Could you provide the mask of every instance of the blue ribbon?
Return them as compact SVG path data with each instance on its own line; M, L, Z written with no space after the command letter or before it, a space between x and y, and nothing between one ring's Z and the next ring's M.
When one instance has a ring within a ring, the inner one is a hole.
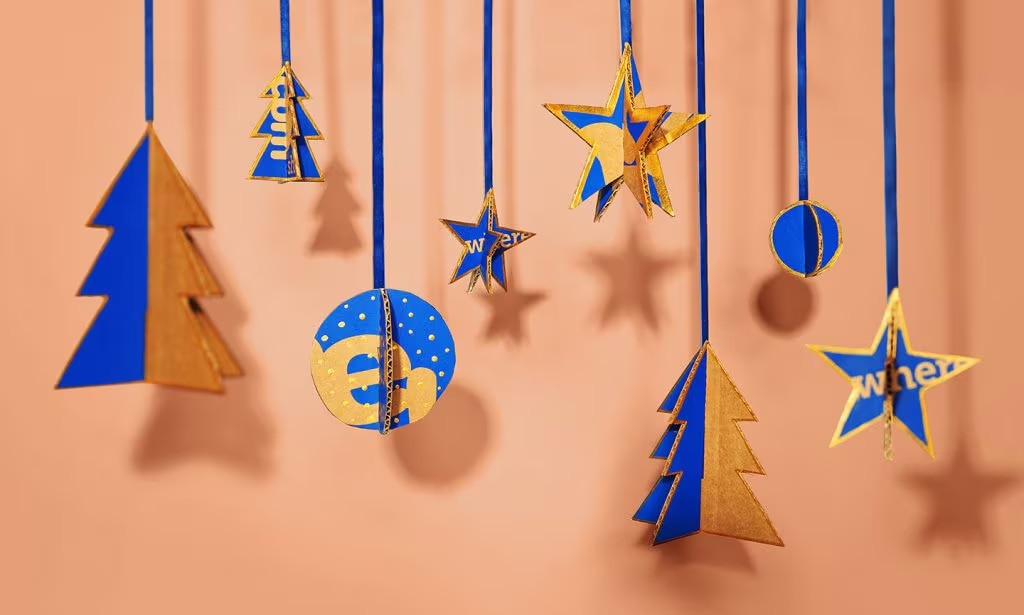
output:
M895 101L895 13L894 0L883 0L883 116L885 163L885 212L886 246L887 297L899 286L898 257L897 180L897 165Z
M707 148L706 121L698 125L698 200L701 310L702 343L709 340L708 264L707 211ZM706 113L705 34L704 15L704 0L696 0L696 79L697 113L702 114Z
M290 21L290 0L280 0L280 27L282 64L290 63L291 59Z
M154 47L153 24L153 0L144 0L144 9L145 85L145 117L147 122L152 122L154 118Z
M809 200L808 173L808 149L807 104L806 15L806 0L797 0L797 23L796 42L797 64L797 118L798 140L798 168L799 200Z
M483 110L484 152L484 189L485 193L491 190L494 184L493 165L493 75L492 67L493 61L493 0L484 0L483 79Z
M620 0L620 24L621 46L624 48L626 44L632 45L631 3L631 0Z
M385 288L384 219L384 162L383 107L383 58L384 12L383 0L373 0L372 67L372 136L373 154L372 177L373 203L373 266L374 288Z

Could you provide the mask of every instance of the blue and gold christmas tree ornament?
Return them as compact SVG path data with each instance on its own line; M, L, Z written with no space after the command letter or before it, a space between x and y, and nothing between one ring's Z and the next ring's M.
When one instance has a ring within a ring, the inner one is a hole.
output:
M261 93L261 98L270 99L267 109L251 133L251 137L265 139L264 143L249 173L249 179L273 180L281 183L301 181L314 182L323 181L322 174L309 145L310 141L323 140L322 134L303 106L303 101L311 98L291 67L289 0L281 0L281 24L282 66Z
M898 423L931 457L935 456L925 400L925 392L963 372L978 363L978 359L956 355L926 353L914 350L911 345L898 289L893 289L880 327L870 348L859 349L814 345L808 346L837 370L853 387L831 442L831 446L836 446L878 422L883 422L883 451L886 459L892 459L892 423Z
M743 473L765 474L737 423L743 421L757 421L756 417L712 349L709 339L707 196L707 125L698 126L697 150L698 172L698 225L700 260L701 345L661 405L659 411L670 415L669 424L650 457L664 461L660 474L632 519L655 526L652 540L655 545L702 532L779 546L783 544L769 518L743 477ZM703 115L706 107L705 85L704 0L695 0L697 79L697 111Z
M384 83L384 0L373 0L372 61L373 289L360 293L337 306L319 326L314 338L310 361L312 379L322 402L335 417L348 425L385 434L418 421L427 415L452 381L456 359L453 336L440 313L426 301L412 293L387 287L385 278L384 155L383 87Z
M574 209L593 196L597 195L595 222L601 218L624 183L631 191L648 218L652 218L654 207L659 208L670 215L674 214L658 152L705 120L708 115L671 113L668 106L646 106L632 47L631 24L631 3L627 0L620 0L620 15L622 34L622 52L619 66L607 103L602 107L560 104L545 104L546 108L590 146L591 150L569 206Z
M56 387L64 388L144 382L217 392L223 390L223 377L240 376L242 370L198 302L200 298L224 294L189 235L189 228L210 228L210 220L164 148L154 130L153 67L153 0L145 0L145 132L89 221L89 227L109 229L109 237L81 287L78 295L104 297L104 302L69 361Z
M912 349L903 312L899 288L899 250L897 188L895 101L895 0L883 0L883 113L885 176L885 230L887 305L880 327L871 346L865 350L813 345L808 346L852 384L852 390L831 442L832 447L845 441L878 422L883 422L883 457L893 460L892 423L899 423L930 456L935 457L924 396L925 392L974 366L980 360L964 356L926 353Z

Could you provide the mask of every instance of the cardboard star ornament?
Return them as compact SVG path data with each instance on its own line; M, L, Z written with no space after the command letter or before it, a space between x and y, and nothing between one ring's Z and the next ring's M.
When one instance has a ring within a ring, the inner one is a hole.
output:
M897 287L891 294L879 329L871 346L864 349L812 345L808 347L832 365L853 387L830 445L836 446L880 421L884 424L883 452L886 459L893 459L891 432L893 423L899 424L931 457L935 456L925 400L925 392L976 365L980 359L963 356L920 352L912 349Z
M507 251L533 237L534 233L500 226L493 189L487 192L479 216L475 222L461 222L444 219L440 220L462 244L463 250L455 267L450 284L469 275L468 292L472 291L478 281L482 279L487 293L492 293L492 280L507 291L507 269L504 256Z
M561 104L545 104L546 108L590 146L591 150L569 207L575 209L592 196L598 195L594 221L601 219L624 182L635 197L648 218L652 218L655 206L674 216L657 152L705 120L708 115L698 114L685 115L669 113L669 106L645 107L630 43L624 45L619 66L608 101L603 107Z

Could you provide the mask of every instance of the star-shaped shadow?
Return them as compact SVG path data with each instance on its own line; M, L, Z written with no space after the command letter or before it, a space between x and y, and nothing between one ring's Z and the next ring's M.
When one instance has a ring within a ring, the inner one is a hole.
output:
M512 285L507 292L482 295L482 301L490 311L489 318L482 337L486 340L493 340L504 339L512 345L520 345L527 339L526 322L526 315L529 310L546 299L548 293L537 291L521 291L518 286Z
M648 243L640 235L638 227L634 224L630 229L625 245L618 251L602 253L592 252L586 266L595 270L608 283L608 292L600 313L600 322L603 328L617 318L632 318L640 325L656 331L660 324L660 310L656 301L655 288L658 282L674 268L679 265L679 257L669 258L655 254L648 250Z
M1012 472L986 470L978 466L973 451L966 438L959 438L953 455L942 469L937 472L919 472L905 477L904 482L921 493L927 507L927 516L918 533L916 543L923 548L929 548L944 543L955 553L968 549L983 551L992 548L994 539L990 518L996 500L1015 488L1020 481L1020 477Z

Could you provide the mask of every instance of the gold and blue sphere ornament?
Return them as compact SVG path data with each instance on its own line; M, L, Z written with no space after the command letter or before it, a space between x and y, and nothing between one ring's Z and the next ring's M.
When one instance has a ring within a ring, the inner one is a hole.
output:
M452 334L439 312L425 300L409 292L391 289L374 289L362 293L342 303L322 323L316 333L311 354L311 371L315 386L323 402L335 417L349 425L382 433L416 422L426 416L451 382L455 367L455 348Z
M834 213L816 201L802 200L791 205L779 213L771 224L770 243L773 255L782 267L792 275L806 278L813 277L829 269L837 260L842 248L842 232L840 224Z

